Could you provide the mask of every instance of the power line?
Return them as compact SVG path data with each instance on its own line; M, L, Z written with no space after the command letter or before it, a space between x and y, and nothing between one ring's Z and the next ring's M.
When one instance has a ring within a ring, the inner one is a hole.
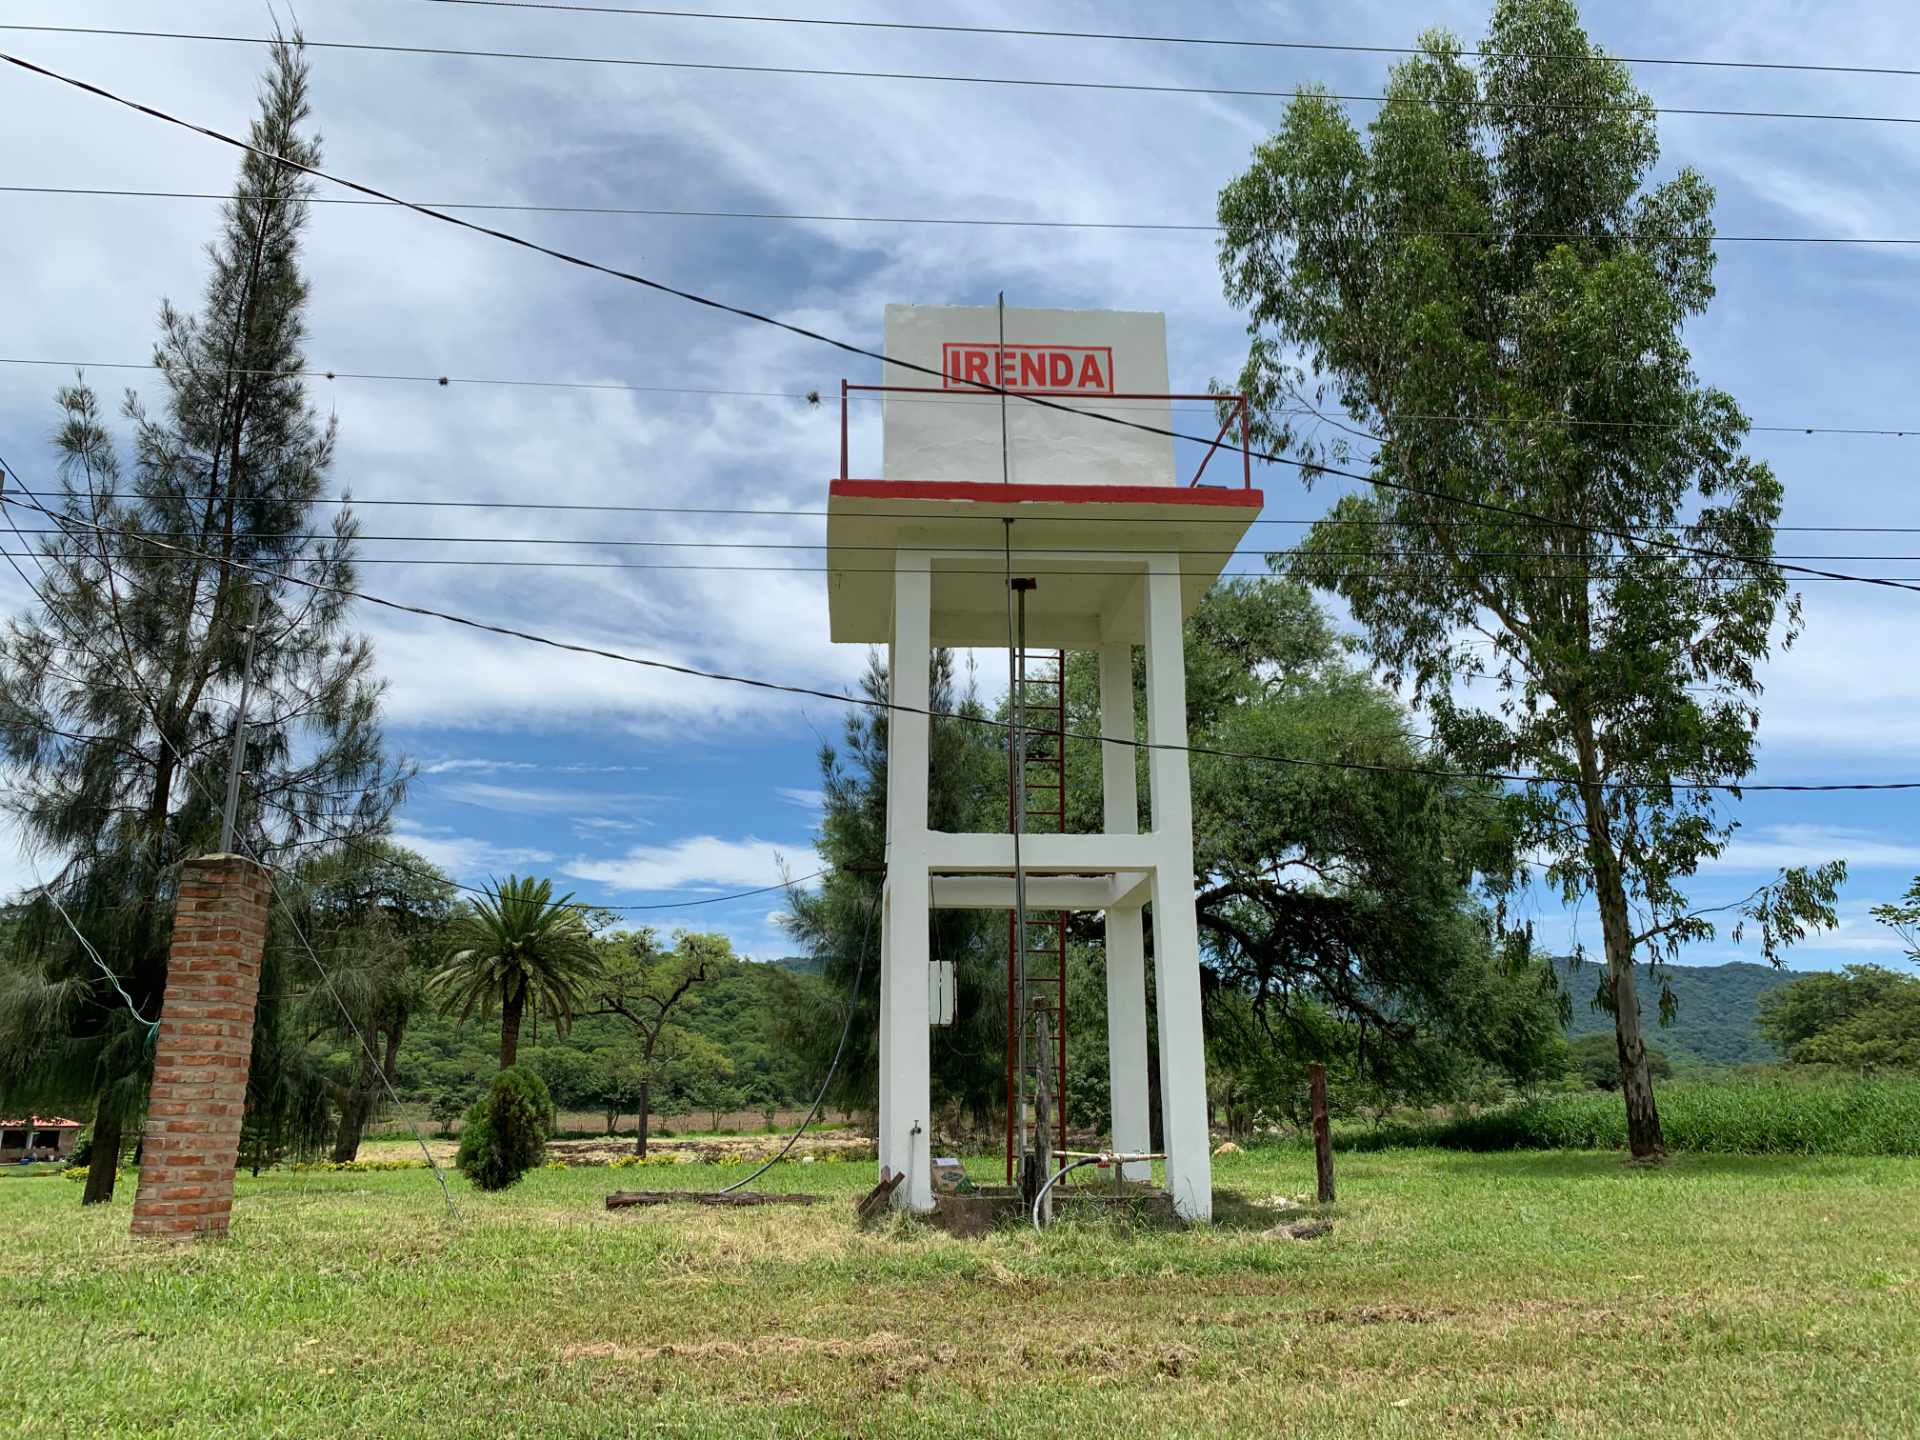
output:
M429 556L355 556L351 565L491 569L527 569L573 571L628 571L695 574L896 575L894 566L839 566L788 564L719 564L708 562L642 562L506 559ZM1471 572L1475 577L1603 582L1618 577L1618 569L1573 566L1565 557L1543 557L1537 566L1504 568L1478 567ZM1214 578L1288 584L1297 578L1285 571L1224 569ZM1920 573L1899 575L1806 576L1795 582L1801 584L1876 579L1920 584ZM1088 569L1053 569L1022 566L1022 574L1038 578L1087 578ZM1376 568L1349 568L1329 573L1328 578L1340 579L1388 576L1397 572ZM939 573L945 577L992 576L999 573L989 567L944 567ZM1701 576L1690 577L1701 583L1745 583L1746 576ZM122 561L152 558L129 553L116 553L105 558ZM0 552L30 559L34 551ZM1913 557L1864 557L1906 561Z
M491 203L430 201L421 203L440 210L768 222L784 222L1217 234L1223 229L1216 223L1092 220L1004 217L916 216L496 202ZM1920 237L1886 236L1802 235L1769 233L1717 233L1709 238L1715 243L1893 246L1920 246ZM12 193L90 197L189 199L226 202L232 198L229 193L96 187L0 185L0 193ZM1390 226L1379 233L1407 237L1501 240L1591 240L1590 232L1522 230L1496 232ZM300 204L393 208L390 202L348 197L305 197ZM1637 238L1637 231L1615 232L1624 238Z
M348 506L525 511L729 516L786 519L831 519L830 511L744 507L684 506L390 497L318 496L309 503ZM1111 521L1124 524L1225 525L1274 525L1304 527L1321 523L1326 517L1223 519L1184 516L1128 518ZM1920 534L1920 526L1775 526L1776 533ZM958 520L978 524L979 517L943 513L919 514L903 511L864 511L860 517L926 520ZM1341 525L1364 525L1375 528L1401 528L1427 523L1383 518L1363 522L1342 520ZM139 492L96 492L100 499L138 500L147 498ZM1101 522L1112 517L1075 516L1075 523ZM1556 522L1543 520L1533 523L1567 529ZM1681 531L1692 531L1695 526L1678 526Z
M670 539L591 536L456 535L430 533L354 534L355 543L414 543L487 546L557 546L625 549L789 551L988 556L1002 555L1002 547L973 544L905 544L708 539ZM1727 552L1714 559L1763 566L1782 560L1920 562L1920 554L1848 553L1797 553L1754 555ZM1137 559L1146 549L1042 544L1030 548L1014 547L1013 555L1073 556L1094 559ZM1426 553L1413 548L1396 551L1284 548L1265 552L1271 558L1303 555L1351 559L1410 558ZM1527 561L1541 559L1578 561L1579 556L1538 556L1532 551L1471 549L1453 552L1453 558ZM246 540L282 542L336 539L332 532L251 531ZM1205 557L1230 557L1240 553L1240 547L1151 547L1152 553ZM129 540L189 540L199 531L122 530ZM14 527L19 535L66 535L59 526ZM1632 558L1628 553L1617 551L1586 557L1595 564ZM355 561L392 559L404 563L421 563L419 557L355 557ZM869 573L895 573L889 566Z
M1130 42L1176 46L1414 56L1428 53L1413 47L1235 37L1231 38L1137 33L731 13L558 2L554 0L426 0L430 3L507 9L859 29L1012 37ZM1793 72L1920 77L1918 68L1696 58L1513 52L1499 52L1502 58L1550 60L1605 58L1620 64ZM1463 48L1459 55L1485 59L1490 52Z
M785 391L654 385L630 383L346 371L316 367L268 371L235 366L223 367L189 367L193 373L292 378L413 383L449 388L456 385L615 392L733 398L792 399L817 408L824 404L821 390ZM0 365L55 368L160 371L166 368L152 362L109 362L0 357ZM982 403L981 398L964 395L913 397L854 391L846 397L855 403L905 405L972 405ZM1153 403L1118 402L1096 403L1101 410L1189 411L1215 414L1213 404Z
M1345 102L1385 104L1390 98L1384 95L1335 93L1318 90L1158 84L1130 82L759 65L730 62L701 62L365 42L301 39L302 46L323 50L609 66L678 71L893 81L993 87L1228 98L1296 100L1305 96ZM1536 110L1554 113L1602 111L1713 117L1920 125L1920 116L1646 105L1574 100L1517 103L1475 99L1458 102L1474 109ZM99 27L4 24L0 30L9 31L267 46L277 42L271 37Z
M838 214L647 207L570 205L521 203L422 202L443 210L618 216L654 218L940 226L1217 233L1221 227L1214 223L1103 221L1075 221L1039 218L942 217ZM3 185L0 192L9 193L136 198L167 198L226 201L232 198L228 193L81 187ZM389 202L349 197L311 197L299 203L392 208Z
M226 559L231 568L321 592L549 648L678 675L891 713L915 714L1007 731L1009 724L984 716L938 711L761 678L701 668L558 639L534 632L389 598L288 573L284 574L239 559ZM1382 763L1313 759L1071 731L1063 739L1121 745L1142 750L1164 750L1292 767L1384 774L1414 774L1440 779L1517 784L1570 784L1578 782L1558 777L1495 771L1474 772ZM1689 791L1810 793L1920 790L1920 781L1794 784L1687 781L1671 782L1601 782L1598 788L1614 791ZM106 526L48 510L30 490L22 489L29 507L58 523L71 524L107 536L119 533ZM194 559L219 560L217 556L192 548L149 539L148 543ZM22 503L8 496L0 504Z
M788 391L649 385L631 383L460 376L386 372L359 372L316 367L268 372L240 367L201 367L196 373L221 373L253 376L425 384L446 388L457 385L640 393L737 398L791 399L821 405L824 397L820 389ZM1635 420L1597 420L1563 416L1477 416L1414 412L1390 412L1379 417L1386 420L1598 429L1679 429L1679 422ZM1920 434L1920 422L1904 427L1749 422L1748 429L1757 433L1823 434L1906 438ZM0 365L86 370L90 369L160 371L163 367L151 362L124 362L0 357ZM959 393L921 398L851 391L847 398L856 402L901 405L972 405L998 402L991 393L976 398ZM1214 413L1211 406L1143 405L1089 402L1084 410L1073 406L1058 407L1077 413L1164 409ZM1317 411L1287 409L1280 413L1338 423ZM508 502L466 502L473 505L505 508ZM525 502L525 508L561 508L534 502ZM1197 436L1174 435L1197 443L1210 444ZM1349 431L1365 439L1378 440L1369 432ZM432 502L356 501L365 504ZM659 507L626 507L651 512ZM315 503L339 503L323 497ZM1019 390L1007 393L1021 399Z
M206 138L367 196L399 204L446 225L482 234L520 248L699 306L787 332L846 353L942 379L931 367L902 360L794 323L529 240L524 237L435 210L286 157L271 155L245 141L1 51L0 60ZM1704 548L1601 526L1562 521L1517 508L1264 452L1257 452L1262 460L1317 474L1332 475L1444 504L1570 529L1706 560L1723 560L1728 557ZM1146 433L1213 446L1217 440L1058 402L1049 398L983 382L975 387L983 393L1002 395L1028 404ZM1845 575L1783 562L1773 562L1782 573L1839 579L1920 594L1920 586L1880 577Z
M453 385L648 393L720 397L789 399L819 402L819 392L756 390L647 385L612 382L571 381L348 371L310 367L294 370L264 371L239 367L224 367L223 373L243 376L416 383L449 387ZM151 362L113 362L0 357L0 365L47 368L158 371L164 368Z

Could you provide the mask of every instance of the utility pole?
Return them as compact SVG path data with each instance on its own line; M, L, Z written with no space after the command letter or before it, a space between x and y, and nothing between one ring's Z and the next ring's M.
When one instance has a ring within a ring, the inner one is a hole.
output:
M246 757L246 734L255 647L263 605L257 592L250 589L252 612L246 628L241 690L236 718L218 853L233 854L242 775Z

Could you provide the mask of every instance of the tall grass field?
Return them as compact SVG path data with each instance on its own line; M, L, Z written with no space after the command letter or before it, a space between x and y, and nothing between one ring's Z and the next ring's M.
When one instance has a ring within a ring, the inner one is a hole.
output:
M1668 1083L1657 1087L1656 1098L1668 1146L1679 1151L1720 1154L1831 1156L1920 1156L1920 1077L1791 1077L1775 1074ZM1413 1144L1472 1151L1543 1149L1606 1150L1627 1147L1624 1107L1619 1094L1591 1091L1553 1096L1434 1123L1384 1126L1343 1135L1340 1144L1354 1150L1373 1150Z

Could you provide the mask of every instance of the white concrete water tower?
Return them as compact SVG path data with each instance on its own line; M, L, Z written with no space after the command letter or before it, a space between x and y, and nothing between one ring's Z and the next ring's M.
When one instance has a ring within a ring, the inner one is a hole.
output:
M932 1208L929 941L931 908L1016 909L1016 853L1012 834L935 832L928 827L929 666L933 646L1009 647L1009 577L1026 580L1024 646L1099 654L1104 830L1098 834L1024 833L1018 865L1027 911L1100 911L1104 920L1114 1150L1140 1154L1150 1143L1144 906L1152 916L1165 1182L1179 1215L1211 1218L1210 1142L1200 999L1182 623L1218 576L1264 503L1249 481L1244 404L1232 405L1214 443L1177 446L1163 431L1215 432L1207 395L1170 395L1164 317L1155 313L893 305L887 309L883 384L843 387L842 474L829 487L828 558L832 639L888 646L890 695L886 865L881 924L879 1165L905 1177L894 1202L922 1211ZM848 406L878 394L884 429L881 478L850 475ZM1145 648L1148 829L1137 822L1133 646Z

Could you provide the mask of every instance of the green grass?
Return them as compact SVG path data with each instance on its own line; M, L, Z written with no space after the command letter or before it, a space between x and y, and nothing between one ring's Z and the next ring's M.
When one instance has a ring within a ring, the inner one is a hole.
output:
M1669 1147L1699 1153L1805 1155L1920 1156L1920 1077L1793 1076L1777 1072L1765 1075L1671 1082L1658 1087L1657 1102ZM1459 1118L1342 1134L1341 1143L1360 1150L1422 1145L1478 1151L1529 1149L1624 1149L1627 1142L1623 1101L1617 1093L1588 1091L1554 1096Z
M823 1163L774 1171L770 1187L831 1194L826 1206L722 1212L678 1208L607 1213L604 1193L627 1185L712 1187L746 1171L734 1165L538 1171L497 1197L453 1183L463 1218L450 1220L427 1173L273 1174L241 1182L231 1239L182 1247L129 1238L130 1182L112 1206L80 1210L73 1185L0 1186L0 1392L14 1434L151 1436L1054 1435L1069 1431L1226 1436L1635 1435L1878 1436L1920 1433L1919 1160L1696 1156L1647 1170L1595 1153L1467 1154L1427 1150L1342 1156L1334 1233L1310 1242L1271 1239L1249 1226L1169 1233L1095 1221L962 1243L900 1219L864 1234L851 1225L850 1199L872 1182L871 1164ZM1255 1202L1311 1189L1311 1157L1279 1147L1220 1160L1216 1181Z

